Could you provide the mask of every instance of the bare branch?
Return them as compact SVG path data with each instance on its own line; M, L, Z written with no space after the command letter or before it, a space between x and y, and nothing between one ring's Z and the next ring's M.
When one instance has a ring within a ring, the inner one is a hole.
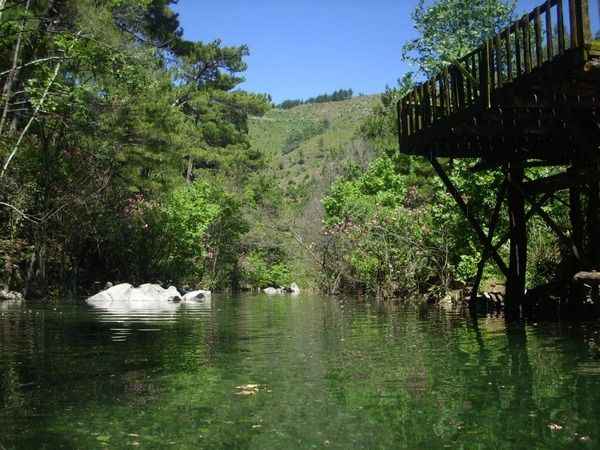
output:
M61 56L50 56L52 57L41 58L27 63L17 67L16 70L20 70L27 67L34 65L39 64L50 61L57 60L63 60L68 58ZM12 70L13 69L2 72L0 72L0 77L4 76L8 74L12 71Z
M3 206L7 207L15 211L16 212L25 219L33 223L38 224L39 222L35 219L25 213L14 206L10 204L4 202L0 202L0 205Z

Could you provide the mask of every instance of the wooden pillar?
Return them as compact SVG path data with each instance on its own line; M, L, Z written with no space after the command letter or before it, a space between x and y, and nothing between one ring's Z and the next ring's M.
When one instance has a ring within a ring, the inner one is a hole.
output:
M588 255L590 267L591 270L600 270L600 191L599 180L598 182L599 171L595 168L590 178L588 207L587 216L587 228L586 232L588 240Z
M507 282L507 292L506 305L507 313L512 314L517 313L522 303L526 285L527 243L526 214L525 216L525 201L522 194L522 186L524 175L524 171L521 162L517 161L513 161L508 164L508 169L507 178L509 182L508 202L509 208L510 240L510 255L509 272Z
M571 180L571 184L569 190L570 199L569 203L570 209L570 218L572 230L571 236L575 250L578 254L573 255L573 274L583 269L584 229L584 219L581 198L581 186L578 184L577 179L579 173L578 170L572 167L568 169L568 173Z

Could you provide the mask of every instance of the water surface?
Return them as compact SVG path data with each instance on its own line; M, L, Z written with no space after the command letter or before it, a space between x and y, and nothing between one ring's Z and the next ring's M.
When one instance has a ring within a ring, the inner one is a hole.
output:
M312 296L290 297L245 296L233 298L215 297L210 305L186 306L173 313L111 315L82 305L42 306L2 306L0 313L0 449L124 449L128 448L217 449L464 449L600 448L600 324L536 323L506 326L502 317L486 316L473 321L463 314L434 308L384 307L369 303Z

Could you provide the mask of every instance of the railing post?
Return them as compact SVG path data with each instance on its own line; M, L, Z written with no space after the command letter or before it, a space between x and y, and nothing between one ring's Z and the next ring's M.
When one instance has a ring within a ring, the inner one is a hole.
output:
M573 48L581 46L592 41L592 34L590 20L589 0L569 0L571 37L571 47Z
M486 41L482 47L479 53L479 58L480 86L481 104L484 109L489 109L491 106L490 83L490 76L489 72L490 66L490 54L489 41Z

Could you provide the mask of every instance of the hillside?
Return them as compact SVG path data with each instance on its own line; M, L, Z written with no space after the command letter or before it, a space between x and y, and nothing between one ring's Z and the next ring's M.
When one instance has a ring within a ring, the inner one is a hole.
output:
M374 156L374 151L368 143L359 136L359 128L373 107L379 100L379 96L360 96L346 101L301 105L287 110L273 109L264 116L250 120L250 136L253 147L267 156L272 172L272 178L278 185L283 197L283 207L279 209L279 216L271 218L271 229L253 230L254 239L263 242L273 238L273 230L277 230L277 243L292 261L291 266L300 271L299 280L305 283L314 281L315 256L310 254L310 244L317 245L320 237L323 214L321 200L335 179L341 175L350 162L365 168Z
M366 163L370 157L370 150L363 140L356 135L361 124L378 100L379 96L361 96L346 101L301 105L288 110L274 109L262 117L250 119L250 135L253 146L269 156L273 168L279 171L278 179L283 183L298 183L310 178L320 184L326 174L323 169L332 162L342 166L345 160L353 160L359 163Z

